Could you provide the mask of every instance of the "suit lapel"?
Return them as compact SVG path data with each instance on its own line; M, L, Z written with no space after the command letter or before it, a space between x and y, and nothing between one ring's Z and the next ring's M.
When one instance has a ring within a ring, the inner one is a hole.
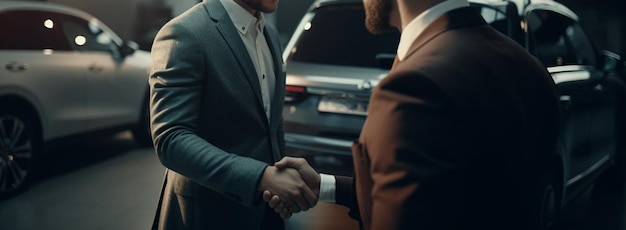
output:
M272 30L275 29L270 25L266 24L264 31L264 35L267 41L268 41L268 45L272 54L274 64L274 68L275 74L277 77L282 71L282 60L280 50L280 46L279 41L274 37L269 35L274 32L276 32Z
M215 26L228 45L234 56L237 60L256 96L258 106L262 110L263 105L260 86L254 65L244 44L240 37L239 33L235 28L226 11L222 4L217 0L205 0L204 2L207 11L212 20L216 22Z
M264 31L264 35L265 37L271 52L274 65L275 84L274 93L274 98L271 104L271 113L270 117L272 122L270 123L274 126L280 121L276 120L282 112L281 106L284 100L280 100L285 96L283 95L284 89L284 76L283 72L282 63L283 63L280 51L280 44L276 37L269 35L272 34L276 34L273 27L270 25L266 24Z

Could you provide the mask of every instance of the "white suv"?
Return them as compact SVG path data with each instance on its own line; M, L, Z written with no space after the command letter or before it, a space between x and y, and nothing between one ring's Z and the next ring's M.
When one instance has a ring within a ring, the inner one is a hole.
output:
M117 35L94 17L80 10L56 4L41 2L21 2L1 1L0 6L0 71L0 198L20 192L32 179L33 172L37 169L37 160L43 150L43 144L51 140L74 135L114 129L118 130L133 128L136 139L143 144L148 144L150 140L146 129L141 127L146 124L147 78L151 63L149 52L138 50L135 43L122 41Z

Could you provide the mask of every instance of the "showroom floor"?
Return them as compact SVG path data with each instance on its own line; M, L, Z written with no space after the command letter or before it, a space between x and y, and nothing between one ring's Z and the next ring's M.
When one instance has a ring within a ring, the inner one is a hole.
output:
M127 131L111 137L75 140L56 143L50 149L45 163L46 175L22 194L0 202L0 229L5 230L118 230L132 230L149 229L152 223L165 169L157 159L152 148L138 148ZM345 217L338 217L346 214L348 210L332 204L321 204L308 213L295 215L287 224L288 229L357 229L357 223ZM325 219L333 221L314 221Z
M49 146L48 156L45 160L46 173L41 180L37 182L22 194L0 202L0 230L84 230L137 230L150 228L158 199L164 171L151 148L138 148L127 131L116 135L102 138L75 140ZM566 219L567 230L626 230L626 188L590 191L588 196L568 208L568 215ZM308 229L312 230L357 229L356 223L346 217L347 209L336 205L321 203L309 212L296 215L286 224L289 230Z

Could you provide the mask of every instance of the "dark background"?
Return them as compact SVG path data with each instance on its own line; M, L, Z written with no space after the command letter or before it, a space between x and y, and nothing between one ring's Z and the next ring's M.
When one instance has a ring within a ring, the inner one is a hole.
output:
M580 17L580 20L590 36L600 50L607 50L626 56L626 1L622 0L556 0L568 7ZM290 35L295 30L300 18L314 0L280 0L277 12L277 25L281 33Z
M132 40L138 43L142 49L149 50L154 36L160 27L171 18L179 14L201 0L109 0L105 1L97 0L47 0L50 2L54 2L72 6L83 10L97 17L112 29L125 40ZM626 52L626 1L622 0L556 0L567 6L579 16L580 20L590 36L600 50L608 50L624 56ZM301 18L314 0L279 0L279 6L276 12L268 16L268 21L273 22L278 28L281 34L284 45L298 24Z
M607 50L618 53L623 56L626 55L626 1L622 0L557 0L561 3L567 6L577 14L580 18L581 23L597 46L601 50Z

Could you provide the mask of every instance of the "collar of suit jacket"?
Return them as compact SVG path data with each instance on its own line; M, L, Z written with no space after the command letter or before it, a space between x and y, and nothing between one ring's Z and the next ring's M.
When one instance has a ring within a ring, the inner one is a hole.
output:
M448 0L440 3L434 6L423 12L415 18L403 29L400 41L397 52L398 59L402 61L405 57L413 41L436 19L446 13L455 9L469 6L468 0Z
M234 1L230 0L220 0L230 18L234 25L241 34L245 36L248 32L250 30L258 24L261 33L263 33L264 23L265 25L264 17L264 13L258 12L257 16L251 14L241 6Z

